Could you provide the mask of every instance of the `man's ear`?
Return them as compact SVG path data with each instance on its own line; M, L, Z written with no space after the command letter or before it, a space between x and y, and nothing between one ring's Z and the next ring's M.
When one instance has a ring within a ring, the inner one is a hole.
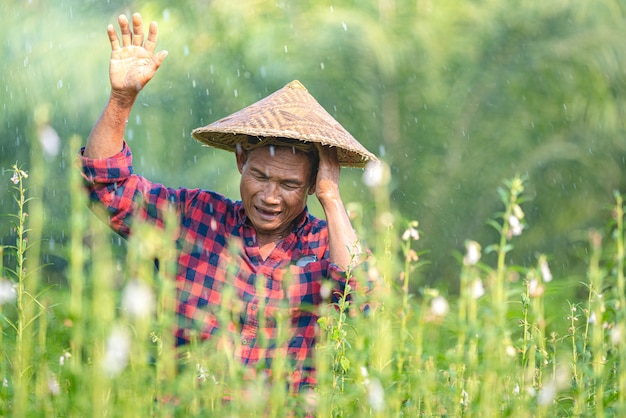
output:
M238 169L241 175L243 172L243 168L247 159L247 153L243 150L238 147L235 152L236 156L236 160Z
M316 190L317 178L317 171L314 176L313 174L311 177L311 183L308 192L309 195L313 195L314 194Z

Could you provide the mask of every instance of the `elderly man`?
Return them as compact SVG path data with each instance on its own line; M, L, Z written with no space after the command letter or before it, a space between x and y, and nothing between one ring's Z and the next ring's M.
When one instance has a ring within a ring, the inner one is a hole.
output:
M322 286L327 279L340 291L345 287L346 271L358 257L357 237L350 223L338 187L340 165L360 166L376 158L364 148L323 109L299 82L295 81L262 100L228 117L192 132L196 139L209 145L235 152L240 181L241 201L233 201L212 191L168 188L133 173L131 151L123 139L126 124L137 95L151 79L167 55L166 51L155 52L158 31L156 22L150 23L146 41L141 16L134 13L131 26L125 15L119 17L121 40L112 24L107 28L112 50L110 62L111 94L105 109L94 127L82 152L83 173L92 200L106 208L111 227L123 236L131 235L133 222L140 220L162 225L166 211L174 209L180 223L176 238L178 268L176 273L178 326L175 332L179 345L188 342L191 332L198 333L204 340L228 338L242 364L253 366L260 363L270 374L272 359L279 353L286 353L292 362L289 377L294 393L316 383L312 357L318 316L315 307L324 304ZM276 343L276 311L286 306L289 314L289 334L286 343ZM324 210L326 222L307 212L307 197L314 193ZM226 324L218 313L224 302L237 312ZM224 301L227 293L232 300Z

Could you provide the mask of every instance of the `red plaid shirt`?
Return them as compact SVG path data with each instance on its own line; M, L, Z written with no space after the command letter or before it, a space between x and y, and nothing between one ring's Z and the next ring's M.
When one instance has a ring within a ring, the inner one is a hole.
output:
M265 260L261 257L254 228L249 224L242 203L212 192L198 189L170 189L133 173L131 149L125 144L121 152L107 159L96 160L82 157L83 172L91 200L107 208L110 226L123 237L130 236L133 221L140 219L162 227L165 210L175 209L181 223L175 241L179 253L176 279L178 324L175 331L178 344L187 343L192 332L206 340L216 336L232 345L236 355L244 365L255 366L261 361L261 366L269 375L273 357L287 353L293 392L316 383L312 356L316 337L319 306L326 302L321 293L324 282L330 280L333 295L345 288L345 273L337 266L329 262L328 231L325 222L303 211L290 235L285 238ZM287 335L278 335L279 321L286 321ZM287 315L277 315L282 309Z

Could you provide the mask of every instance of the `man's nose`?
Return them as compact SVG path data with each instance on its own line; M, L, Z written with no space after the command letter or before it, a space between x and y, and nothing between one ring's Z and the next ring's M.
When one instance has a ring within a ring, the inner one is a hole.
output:
M277 184L273 182L268 182L264 190L263 197L265 202L272 204L277 204L280 200L280 192L279 188Z

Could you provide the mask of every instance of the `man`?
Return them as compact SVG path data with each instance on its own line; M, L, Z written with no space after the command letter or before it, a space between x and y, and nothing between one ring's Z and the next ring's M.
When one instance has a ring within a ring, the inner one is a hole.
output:
M241 202L234 202L214 192L195 189L170 189L132 173L132 154L124 139L124 130L133 105L139 93L151 79L167 55L166 51L155 52L158 30L155 21L150 24L146 41L141 16L134 13L131 26L125 15L119 17L121 41L112 25L107 29L112 49L110 71L111 94L105 109L94 127L82 152L83 171L91 199L106 207L110 225L123 236L131 234L133 221L140 220L162 225L166 211L173 208L180 223L176 238L178 252L176 281L178 326L176 334L178 344L188 343L191 332L198 332L203 339L228 338L242 364L253 366L261 363L270 374L272 359L279 353L287 353L293 367L289 378L294 392L316 383L312 358L318 315L315 308L324 303L322 285L329 279L339 291L345 287L346 273L358 259L357 237L351 225L339 192L340 165L360 166L377 159L364 148L319 105L299 82L295 81L268 97L228 117L193 132L195 138L207 144L235 152L240 181ZM285 342L276 341L276 312L286 305L289 313L289 335ZM326 221L315 218L306 210L307 196L316 195L324 211ZM236 313L226 324L217 312L225 302ZM227 292L232 299L224 300Z

